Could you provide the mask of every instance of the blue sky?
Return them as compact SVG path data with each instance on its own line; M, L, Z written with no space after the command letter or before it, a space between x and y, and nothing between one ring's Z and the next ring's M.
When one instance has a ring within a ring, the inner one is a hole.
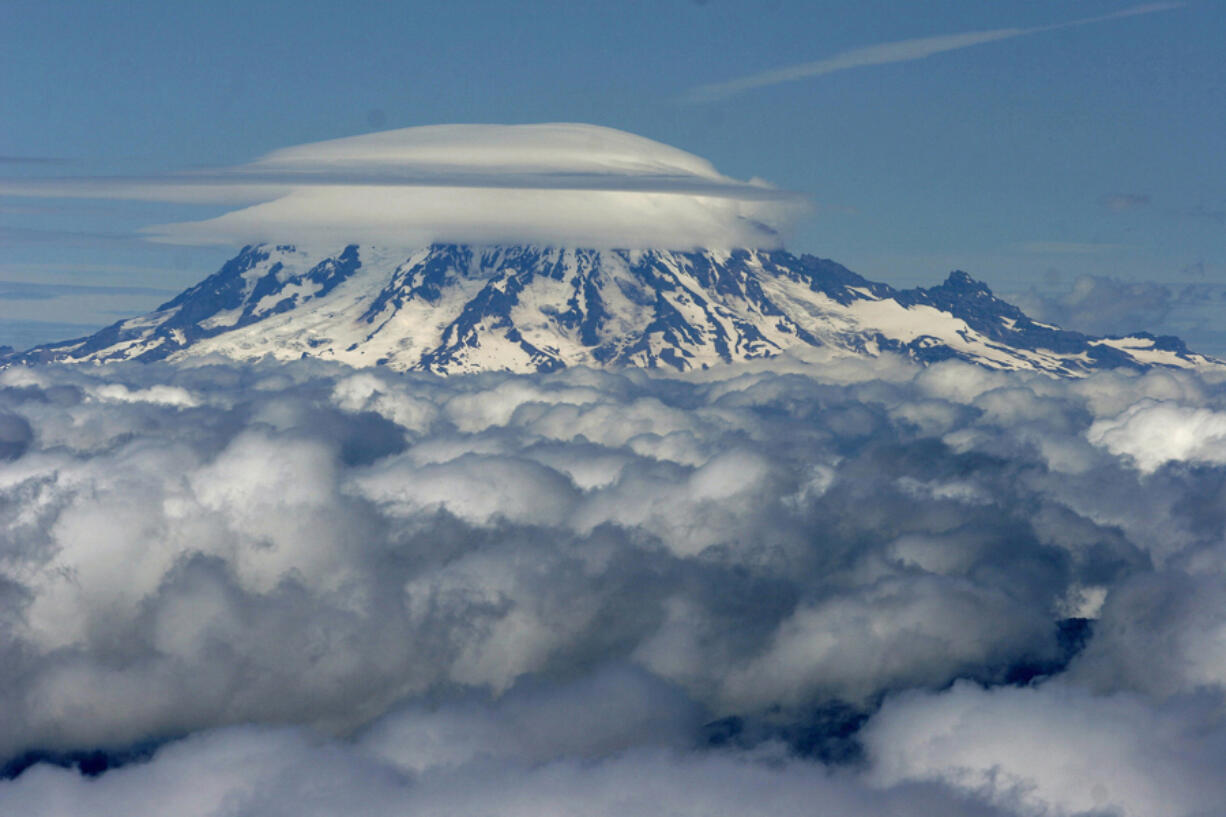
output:
M1085 273L1150 284L1170 300L1147 313L1159 326L1211 344L1226 293L1226 164L1220 156L1226 113L1221 46L1226 30L1222 4L1204 0L1122 16L1137 5L1126 2L737 2L730 0L593 3L65 3L4 0L0 19L0 177L135 175L244 163L276 148L391 128L446 123L577 121L619 128L698 154L735 179L759 177L808 196L816 207L789 239L789 248L835 259L872 278L899 285L936 284L951 268L964 268L1004 293L1060 293ZM0 282L32 284L0 291L0 343L47 340L144 310L215 269L233 249L153 245L138 237L141 226L218 215L225 209L132 201L0 197ZM737 80L815 62L824 72L773 83ZM910 60L928 37L940 44L980 42ZM972 31L997 34L947 40Z

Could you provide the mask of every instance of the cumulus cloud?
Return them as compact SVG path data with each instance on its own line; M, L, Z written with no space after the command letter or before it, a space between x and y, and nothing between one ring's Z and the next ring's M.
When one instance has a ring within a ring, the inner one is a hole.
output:
M665 817L706 817L713 814L762 815L821 812L849 817L876 817L885 813L899 817L1002 817L1005 813L935 786L906 785L880 790L828 772L821 767L777 756L749 757L719 753L689 754L642 748L598 760L565 759L537 766L517 763L470 766L445 774L416 777L385 761L344 745L314 740L300 732L249 728L220 731L165 748L151 763L119 769L90 782L62 769L39 768L0 788L0 806L8 812L40 817L69 813L116 817L149 817L170 813L192 817L223 815L330 815L353 812L373 816L483 814L530 817L542 814L580 814L613 817L629 814Z
M1113 693L1122 690L1138 690L1160 699L1220 691L1226 681L1226 603L1220 591L1224 581L1221 546L1207 546L1184 555L1179 563L1159 572L1139 574L1113 588L1102 608L1094 639L1069 669L1069 677L1100 693Z
M722 175L706 160L658 142L614 129L584 124L559 123L529 125L441 125L400 129L286 148L239 167L150 178L9 180L0 185L0 192L10 195L121 198L247 206L208 220L150 227L144 232L154 240L186 244L292 243L307 246L359 243L411 248L435 242L556 244L600 248L778 247L791 221L808 207L801 198L758 180L743 182Z
M888 785L917 780L940 781L1022 815L1118 814L1127 817L1213 814L1226 799L1226 786L1217 772L1226 742L1218 701L1190 700L1157 705L1132 693L1098 697L1078 688L1049 684L1037 688L988 690L961 682L945 693L911 693L888 702L865 730L865 739L873 760L873 780Z
M1181 283L1169 280L1129 280L1097 275L1078 275L1064 286L1040 288L1032 286L1026 291L1010 294L1008 298L1034 319L1088 334L1102 336L1119 336L1133 334L1143 330L1159 335L1171 335L1180 338L1193 347L1217 356L1226 354L1226 334L1222 330L1219 315L1226 291L1222 286L1205 282ZM1198 272L1194 268L1184 273L1195 276Z
M1105 276L1079 275L1066 292L1044 293L1033 287L1029 291L1012 296L1013 300L1033 318L1070 329L1100 336L1123 335L1163 324L1186 295L1166 283L1142 281L1126 281Z
M820 801L841 814L1191 814L1222 795L1209 761L1223 746L1216 702L1226 691L1221 543L1226 540L1226 469L1210 428L1226 411L1226 386L1190 372L1106 372L1078 381L987 371L953 361L922 369L898 359L806 363L783 357L689 375L574 369L543 375L434 376L351 369L318 361L6 368L0 378L0 761L16 778L0 783L0 812L140 814L187 790L196 813L325 813L344 800L371 814L584 811L588 813L777 813ZM91 780L40 758L65 763L96 754L130 763Z
M1226 414L1208 409L1146 399L1131 406L1119 416L1097 420L1087 431L1088 440L1118 455L1129 457L1142 472L1150 473L1168 462L1226 464Z

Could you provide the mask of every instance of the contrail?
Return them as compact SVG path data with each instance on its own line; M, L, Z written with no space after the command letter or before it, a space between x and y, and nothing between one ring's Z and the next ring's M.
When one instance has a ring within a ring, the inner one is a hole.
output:
M832 57L749 75L728 81L699 86L689 91L682 100L697 103L721 100L749 90L854 68L922 59L936 54L965 48L990 42L1050 31L1098 23L1128 17L1170 10L1187 5L1180 1L1140 5L1114 13L1043 26L1026 28L1009 28L949 34L879 44L843 52Z

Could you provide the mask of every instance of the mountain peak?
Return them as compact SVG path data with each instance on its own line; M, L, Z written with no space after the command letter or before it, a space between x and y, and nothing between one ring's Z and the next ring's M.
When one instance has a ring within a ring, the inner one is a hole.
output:
M975 279L967 272L960 270L955 270L950 272L943 285L944 287L962 290L978 291L990 295L992 294L990 289L986 284Z
M548 371L568 366L635 366L686 371L821 346L835 353L876 356L890 351L927 363L956 357L992 368L1079 375L1100 367L1197 366L1209 361L1177 345L1143 337L1096 339L1035 322L967 274L956 270L938 287L900 291L866 279L832 261L773 249L609 250L521 245L436 244L405 252L350 244L331 254L314 253L291 245L248 245L218 271L148 315L116 323L91 337L34 348L17 358L26 361L182 360L212 353L239 359L317 357L361 366L376 365L446 374L491 370Z

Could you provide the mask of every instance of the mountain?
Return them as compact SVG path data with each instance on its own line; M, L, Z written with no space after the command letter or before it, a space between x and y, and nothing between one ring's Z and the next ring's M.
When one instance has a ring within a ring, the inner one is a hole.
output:
M287 245L247 246L220 270L147 315L118 322L86 338L36 347L14 358L26 362L50 361L181 360L215 354L237 359L320 357L360 366L373 365L446 374L487 370L547 371L573 365L654 367L687 370L775 355L791 348L820 346L866 356L895 351L926 364L954 357L996 369L1031 370L1074 376L1105 368L1194 367L1217 362L1189 351L1179 339L1142 334L1099 339L1032 320L965 273L955 271L940 286L902 290L869 281L832 261L777 250L605 251L524 246L480 247L436 244L407 254L353 244L333 255L318 255Z

